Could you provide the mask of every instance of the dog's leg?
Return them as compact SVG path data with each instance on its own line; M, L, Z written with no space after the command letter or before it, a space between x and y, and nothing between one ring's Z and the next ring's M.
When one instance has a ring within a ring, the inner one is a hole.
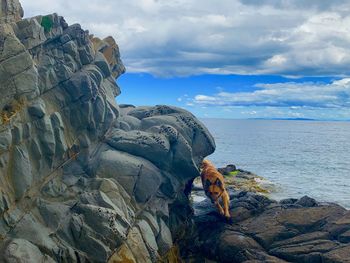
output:
M216 206L219 211L220 214L223 215L225 214L224 210L220 204L218 199L215 203Z
M231 217L229 211L229 206L230 202L228 193L227 192L226 190L223 194L222 199L223 199L224 209L225 210L224 213L225 217L229 218Z

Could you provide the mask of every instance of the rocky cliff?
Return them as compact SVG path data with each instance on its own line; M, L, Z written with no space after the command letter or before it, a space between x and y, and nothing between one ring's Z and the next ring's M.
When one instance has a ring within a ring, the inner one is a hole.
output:
M180 257L186 262L350 262L350 212L335 204L321 204L307 197L276 202L260 195L235 189L230 190L232 222L223 221L207 200L192 204L189 198L189 183L198 175L198 167L203 158L214 151L215 143L206 128L190 113L178 108L166 106L137 107L116 104L115 99L121 92L115 81L125 70L120 58L118 47L113 38L100 39L92 36L77 24L68 26L63 17L53 14L23 19L23 11L18 0L0 0L0 250L0 262L107 262L111 263L144 262L180 262Z
M154 262L163 258L176 257L171 230L175 233L180 225L177 214L184 212L172 210L173 204L181 203L186 199L183 192L187 182L198 175L198 165L203 158L214 151L214 141L204 126L191 114L179 108L161 106L137 108L117 105L114 98L121 93L115 81L125 70L120 58L118 47L113 38L99 39L91 36L77 24L69 26L61 16L54 14L23 19L23 11L18 0L1 0L0 21L0 233L0 262Z

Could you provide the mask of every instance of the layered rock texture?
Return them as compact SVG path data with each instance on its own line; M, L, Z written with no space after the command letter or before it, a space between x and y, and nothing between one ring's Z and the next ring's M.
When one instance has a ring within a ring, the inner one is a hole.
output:
M0 0L0 249L0 262L114 262L179 262L179 256L190 262L349 262L350 222L349 212L337 205L322 205L308 198L277 203L256 194L237 191L231 193L233 222L225 222L207 201L195 204L193 210L189 197L191 181L199 175L198 166L204 158L215 150L214 140L205 127L191 114L181 109L167 106L143 107L116 104L115 99L121 92L115 81L125 70L120 58L118 46L112 37L101 39L91 36L77 24L69 26L62 17L55 14L23 19L23 11L18 0Z
M231 191L230 198L231 198L230 211L232 215L232 222L228 222L221 218L207 200L194 204L194 223L188 231L192 238L183 241L183 258L190 262L204 262L211 260L210 262L263 262L280 263L284 262L325 263L331 263L350 262L350 212L336 204L319 203L313 199L306 196L299 199L288 199L277 202L271 200L264 196L249 192L241 191Z
M181 109L163 106L135 108L125 107L121 108L114 102L120 91L115 81L125 70L121 61L117 43L110 37L102 40L91 36L77 24L69 26L64 19L56 14L23 19L23 10L17 0L1 0L0 25L0 252L0 262L155 262L174 253L173 240L170 229L170 205L184 198L183 190L188 180L198 175L198 165L204 157L214 151L214 141L204 126L191 114Z

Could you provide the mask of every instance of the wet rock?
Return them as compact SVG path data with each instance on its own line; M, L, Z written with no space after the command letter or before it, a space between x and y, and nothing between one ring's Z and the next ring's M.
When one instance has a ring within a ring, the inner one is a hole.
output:
M270 262L347 262L347 245L338 241L342 240L346 242L347 233L350 229L348 212L338 205L328 204L314 206L313 198L305 197L295 200L284 200L280 203L274 202L263 196L244 192L230 192L232 221L228 222L220 216L216 210L205 208L211 204L205 201L195 205L195 216L196 234L191 236L189 240L198 240L188 249L195 252L191 257L200 258L204 255L208 259L220 262L245 262L249 261ZM338 240L334 239L338 234ZM295 203L300 203L296 207Z
M236 171L237 169L235 165L231 164L227 165L226 167L222 168L218 168L218 170L221 174L225 175L229 175L232 172Z
M307 196L305 196L301 198L296 202L295 201L295 205L299 205L303 207L313 207L318 206L318 204L315 199L311 198Z

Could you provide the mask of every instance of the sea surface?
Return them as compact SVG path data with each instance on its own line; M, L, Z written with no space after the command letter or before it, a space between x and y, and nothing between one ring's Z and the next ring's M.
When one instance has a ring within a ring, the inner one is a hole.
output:
M231 163L242 169L250 171L265 178L274 184L271 198L278 200L291 197L300 197L306 195L325 202L335 202L349 209L350 205L350 122L295 121L289 120L238 120L216 119L202 119L201 121L205 124L216 140L216 152L207 158L212 160L216 166L223 167Z

